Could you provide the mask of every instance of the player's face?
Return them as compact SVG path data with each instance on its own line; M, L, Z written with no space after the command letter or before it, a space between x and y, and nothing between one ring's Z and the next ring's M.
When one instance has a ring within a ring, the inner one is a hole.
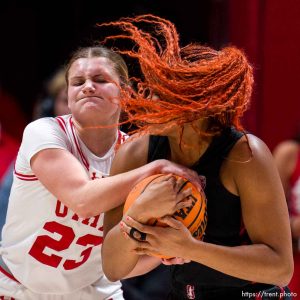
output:
M171 121L166 123L160 124L156 124L150 125L150 133L153 135L167 136L171 136L175 133L181 130L180 129L180 128L175 121Z
M69 70L68 100L68 104L75 119L84 126L90 126L114 124L118 122L120 112L119 101L120 92L118 87L120 80L113 67L113 62L106 58L102 57L93 57L91 58L80 58L73 63Z
M152 135L156 135L167 136L176 139L180 143L183 137L185 140L184 144L185 143L188 147L190 143L189 141L194 141L198 139L199 139L199 132L204 132L207 130L209 122L205 119L198 119L191 122L186 123L181 126L180 126L175 122L177 121L171 121L167 123L154 125L150 126L150 132Z

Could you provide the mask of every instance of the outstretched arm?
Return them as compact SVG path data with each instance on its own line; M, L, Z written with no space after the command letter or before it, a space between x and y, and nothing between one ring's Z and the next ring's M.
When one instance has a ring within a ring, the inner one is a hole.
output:
M92 180L88 176L82 166L74 156L66 150L60 149L46 149L40 151L33 156L30 163L33 171L40 181L47 189L67 206L80 216L86 218L100 214L118 206L123 202L129 192L136 183L142 179L153 174L160 173L173 173L185 175L195 181L197 177L176 165L171 163L166 160L158 160L148 164L145 157L131 153L125 158L128 162L120 166L114 176Z
M32 170L44 186L67 206L81 217L89 217L94 216L120 205L124 200L126 196L134 185L143 178L161 171L165 163L163 160L154 162L150 164L143 166L136 170L132 170L112 177L98 179L91 181L79 162L68 151L60 149L47 149L39 152L32 158L31 162ZM61 166L65 166L63 169Z

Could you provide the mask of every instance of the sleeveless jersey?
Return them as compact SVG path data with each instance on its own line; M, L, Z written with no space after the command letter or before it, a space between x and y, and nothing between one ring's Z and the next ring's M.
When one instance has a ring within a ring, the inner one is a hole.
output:
M206 185L204 190L207 198L207 225L203 241L226 246L235 246L251 243L242 221L240 198L230 192L225 188L220 180L219 174L222 163L238 140L242 137L243 133L235 130L234 128L225 128L219 136L214 137L207 150L191 168L196 171L200 175L205 176ZM188 298L182 298L178 297L178 299L199 299L193 298L193 294L196 288L204 289L212 287L238 287L247 285L249 282L223 273L196 262L187 263L187 264L171 266L172 274L172 286L176 288L177 295L184 295ZM170 147L167 137L157 136L151 136L149 143L148 162L158 159L168 158L170 154Z
M120 282L114 283L109 282L103 274L101 260L101 247L103 239L103 214L85 219L79 217L46 189L34 174L30 166L30 159L38 152L44 149L55 148L63 149L72 153L83 166L91 179L100 181L102 177L108 176L115 151L115 146L125 140L126 135L119 131L114 144L108 152L102 157L97 157L83 144L76 132L71 115L54 118L43 118L30 123L25 129L21 146L16 160L14 180L9 201L6 223L3 229L2 258L15 278L22 284L34 292L44 294L65 294L70 293L92 284L102 277L103 281L103 299L120 289Z

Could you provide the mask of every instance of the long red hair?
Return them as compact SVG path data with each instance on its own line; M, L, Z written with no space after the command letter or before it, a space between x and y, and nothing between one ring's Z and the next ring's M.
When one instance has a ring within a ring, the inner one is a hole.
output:
M208 119L211 125L210 130L215 131L221 128L234 125L237 129L243 129L241 124L240 119L249 106L253 83L253 73L252 68L243 52L235 47L226 47L218 51L194 42L183 47L179 47L179 37L174 24L167 20L153 15L142 15L132 18L123 18L114 22L99 24L99 26L115 26L121 30L120 34L107 37L104 41L123 39L133 42L134 46L130 49L117 50L121 53L138 60L144 78L131 78L137 89L122 89L121 106L128 116L128 121L137 125L139 132L151 132L151 124L176 124L180 126L198 119Z

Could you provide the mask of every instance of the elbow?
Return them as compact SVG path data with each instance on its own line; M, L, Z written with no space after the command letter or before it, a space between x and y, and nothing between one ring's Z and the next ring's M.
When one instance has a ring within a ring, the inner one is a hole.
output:
M78 216L80 218L85 218L83 219L89 218L95 216L95 213L92 213L89 208L87 204L88 203L82 202L78 202L76 205L75 209L74 207L74 211Z
M106 277L109 281L114 282L121 280L122 279L118 277L111 273L106 271L103 269L103 271Z
M277 285L278 286L283 287L288 285L293 275L294 269L294 265L292 257L291 259L289 259L285 262L283 261L277 273L277 275L276 282L273 283Z
M95 193L91 193L91 184L90 186L91 181L87 181L89 182L84 183L78 188L73 189L68 196L68 200L66 201L69 205L69 206L80 218L84 218L84 219L93 217L102 213L102 202L100 198L95 195Z
M108 236L107 235L102 246L101 252L102 260L102 269L104 274L109 281L114 282L121 280L123 278L122 273L120 270L120 264L115 262L118 261L112 257L112 248L106 244L106 240Z
M115 268L110 265L103 262L102 264L102 268L104 273L106 277L109 281L114 282L121 280L122 278L123 277L119 276L121 274L116 274L118 273L114 271Z
M100 214L102 212L96 212L94 208L93 210L93 206L89 200L86 196L81 196L83 197L78 197L76 202L73 206L72 209L80 218L84 218L84 219L93 217L96 215Z

